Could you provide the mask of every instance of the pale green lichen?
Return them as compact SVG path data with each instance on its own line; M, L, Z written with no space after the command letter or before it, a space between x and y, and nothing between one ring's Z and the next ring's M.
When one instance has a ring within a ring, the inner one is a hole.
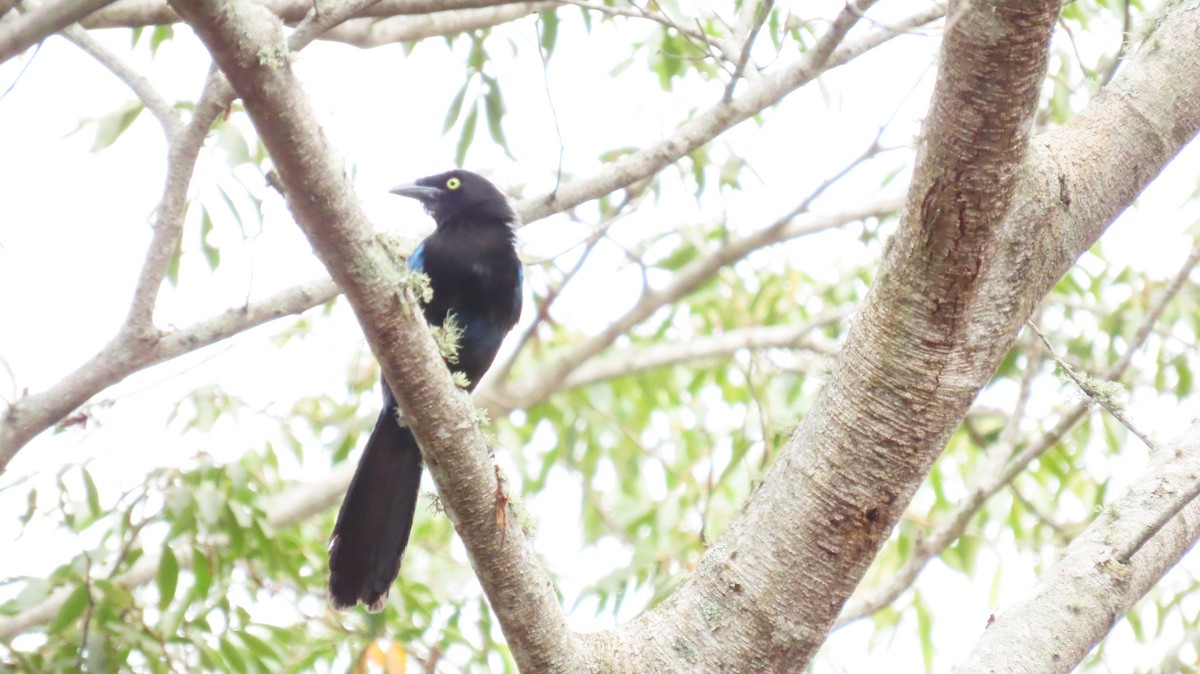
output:
M285 44L278 44L265 46L259 49L257 56L259 64L266 66L274 70L279 70L287 66L289 59L289 53Z
M447 314L442 326L430 326L432 336L443 358L450 364L456 364L458 360L458 351L461 338L463 334L463 329L459 323L456 314L452 311Z

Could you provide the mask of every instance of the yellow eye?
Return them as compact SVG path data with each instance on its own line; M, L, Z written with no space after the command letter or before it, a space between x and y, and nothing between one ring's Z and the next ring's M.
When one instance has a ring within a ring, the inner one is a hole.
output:
M450 177L446 183L446 187L451 190L455 190L459 188L461 184L460 178L455 177Z

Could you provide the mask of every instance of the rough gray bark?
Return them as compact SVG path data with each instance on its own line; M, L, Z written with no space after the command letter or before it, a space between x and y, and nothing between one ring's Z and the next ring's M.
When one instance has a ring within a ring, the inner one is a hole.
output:
M1006 610L987 626L973 651L955 671L961 674L995 672L1070 672L1108 632L1113 625L1169 571L1200 537L1200 500L1193 500L1127 562L1121 562L1113 552L1143 532L1163 510L1173 508L1175 499L1193 489L1200 476L1200 424L1195 424L1185 433L1152 456L1150 467L1074 541L1024 601Z
M950 7L937 87L925 125L906 213L827 386L742 515L703 560L692 580L660 607L619 631L622 646L632 653L653 653L660 667L682 654L696 670L795 671L808 661L978 391L987 383L1036 303L1200 127L1199 12L1176 6L1125 71L1072 124L1031 144L1029 133L1058 2L955 3Z
M455 387L414 299L406 296L401 264L379 238L360 207L341 162L329 145L289 64L290 53L278 18L260 6L235 0L172 1L172 6L193 27L240 96L279 173L288 204L298 224L351 305L417 439L446 511L461 536L472 564L496 612L515 659L524 671L547 672L584 670L585 654L577 637L568 629L553 586L542 570L515 517L503 517L503 504L497 513L496 480L483 438L474 421L468 399Z

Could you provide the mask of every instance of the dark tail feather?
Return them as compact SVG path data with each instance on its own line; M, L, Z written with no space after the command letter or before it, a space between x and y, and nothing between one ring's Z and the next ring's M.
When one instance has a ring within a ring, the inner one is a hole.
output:
M351 608L360 600L372 613L382 610L390 587L398 574L402 556L409 538L419 493L421 474L421 455L415 439L409 430L398 425L394 406L386 405L366 445L340 510L331 538L329 595L332 606L340 610Z

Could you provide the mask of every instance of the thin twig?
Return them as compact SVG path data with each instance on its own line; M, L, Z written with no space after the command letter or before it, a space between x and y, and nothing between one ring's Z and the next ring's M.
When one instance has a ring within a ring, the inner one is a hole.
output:
M537 35L538 53L541 61L544 87L546 97L551 113L558 145L558 153L555 177L555 186L552 192L556 192L562 180L563 161L565 150L565 144L562 133L555 104L551 92L548 71L548 60L546 52L541 46L542 40L541 28L542 24L542 18L540 14L534 28Z
M1061 17L1058 23L1068 37L1068 41L1071 47L1084 79L1090 79L1092 74L1087 68L1079 51L1074 34L1070 27Z
M723 95L723 99L727 100L732 98L734 90L745 69L750 57L750 53L758 34L773 8L774 0L763 0L759 8L743 45L732 75Z
M1125 413L1124 405L1115 399L1114 391L1105 390L1106 381L1098 382L1092 378L1079 375L1070 364L1056 354L1051 343L1041 330L1031 321L1026 321L1026 325L1041 341L1058 366L1087 396L1106 410L1131 432L1145 443L1152 450L1156 450L1156 444L1146 435L1135 426Z
M179 133L183 124L178 112L152 85L149 80L136 71L77 24L73 24L60 31L63 36L90 55L128 86L145 106L160 122L169 141Z
M77 656L75 670L77 674L85 671L85 656L88 650L88 640L95 604L92 594L92 563L91 556L85 551L83 555L85 561L84 578L83 586L87 595L87 605L82 621L80 640L80 648Z
M41 50L42 44L43 43L39 42L30 56L26 59L21 68L10 84L6 88L3 93L0 93L0 100L6 97L16 86L20 81Z
M1107 85L1112 80L1123 61L1130 44L1131 30L1131 4L1130 0L1124 0L1123 5L1123 14L1121 38L1117 51L1113 57L1112 63L1110 64L1100 82L1101 86Z
M1039 521L1045 526L1053 531L1063 545L1069 544L1074 537L1067 527L1061 523L1056 521L1047 513L1043 512L1041 508L1022 494L1015 484L1009 483L1008 489L1015 499L1034 515L1035 519Z
M558 257L583 244L583 250L579 257L558 283L551 286L541 301L537 303L538 314L526 329L520 334L513 348L504 359L492 367L489 371L487 379L498 381L507 381L518 355L523 352L525 346L532 339L543 322L549 318L551 306L561 295L563 290L579 273L597 244L607 233L611 227L627 215L623 209L624 203L612 217L608 218L597 227L591 230L582 243L577 243L554 255L551 259ZM481 397L486 397L491 389L486 383L482 388ZM645 197L643 196L625 203L635 203Z
M1172 519L1200 495L1200 476L1192 475L1192 481L1187 490L1181 492L1173 499L1168 507L1159 512L1155 520L1134 539L1114 549L1114 559L1123 564L1128 564L1132 557Z
M1080 402L1067 411L1051 429L1009 461L1000 472L987 478L978 486L970 490L967 498L959 502L954 511L947 516L940 527L920 540L912 554L889 578L885 584L865 596L855 598L847 604L837 622L838 627L868 616L889 605L914 582L926 564L949 546L963 533L975 514L992 495L1011 482L1033 461L1060 442L1086 414L1090 406L1088 402ZM1132 359L1148 338L1165 309L1179 293L1200 260L1200 241L1158 298L1139 327L1125 352L1102 377L1107 380L1118 380L1132 363ZM1027 367L1037 367L1031 360Z
M740 237L727 239L717 248L696 258L675 273L669 284L646 291L633 307L602 331L563 350L555 358L547 358L535 376L514 385L504 384L498 399L514 401L521 406L528 406L542 399L560 387L563 380L586 361L602 352L616 339L666 305L686 295L723 267L741 259L758 249L788 240L894 212L903 202L898 198L883 198L856 209L832 216L816 218L806 224L798 224L794 220L780 219L769 226ZM498 408L488 410L495 416L502 411Z
M0 64L67 26L80 20L89 14L115 1L116 0L61 0L50 4L33 7L28 11L23 12L16 20L0 24Z
M573 5L582 9L596 11L606 15L645 19L675 30L683 36L702 43L705 39L703 34L692 29L684 27L662 12L661 6L655 5L660 11L656 13L631 4L630 8L612 6L580 0L563 0L563 4Z

